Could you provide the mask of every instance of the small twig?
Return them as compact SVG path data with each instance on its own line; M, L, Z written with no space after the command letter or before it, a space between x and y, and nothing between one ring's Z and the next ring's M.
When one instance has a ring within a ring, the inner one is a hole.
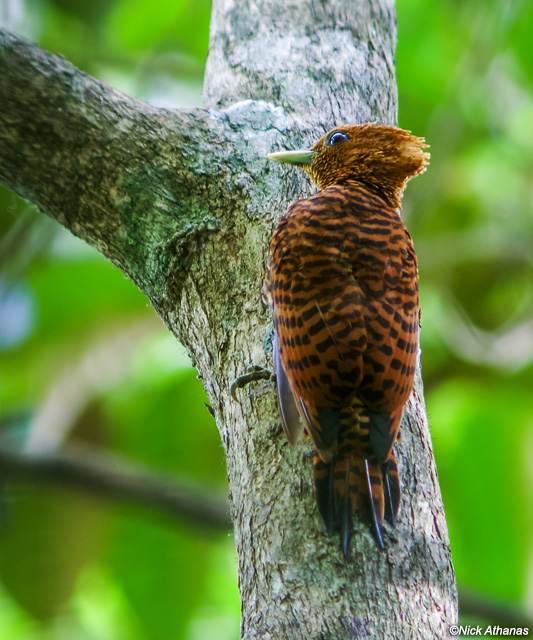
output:
M481 620L488 623L502 627L515 628L527 628L533 632L533 619L525 612L509 605L504 604L496 599L478 594L464 588L459 590L459 612L461 616L466 616Z
M48 483L90 492L108 500L122 501L157 509L175 517L184 518L196 524L218 530L231 530L228 502L222 496L217 497L218 490L199 486L187 481L181 481L137 468L114 456L86 448L69 448L67 454L44 455L22 454L9 449L0 447L0 474L4 480L11 480Z
M214 497L212 489L181 481L135 467L114 455L94 450L88 447L69 447L67 454L55 455L33 455L22 454L0 446L0 474L4 480L11 480L47 483L89 492L108 500L122 501L159 510L173 517L184 518L193 523L215 530L227 530L231 529L228 503L223 497ZM533 629L533 621L526 613L470 591L462 589L459 594L460 610L461 615L476 618L505 627L519 627Z

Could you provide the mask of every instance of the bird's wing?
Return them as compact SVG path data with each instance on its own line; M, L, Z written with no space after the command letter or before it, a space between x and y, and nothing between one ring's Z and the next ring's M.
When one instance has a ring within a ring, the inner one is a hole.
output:
M418 276L416 259L410 236L404 228L404 233L392 234L389 249L395 252L393 257L382 261L382 284L379 291L372 290L373 281L360 278L368 300L364 306L365 324L367 331L367 348L363 357L363 378L357 395L366 407L362 415L368 417L369 431L372 447L380 460L384 461L388 459L399 429L403 408L411 392L419 349L418 336L420 320L418 301Z

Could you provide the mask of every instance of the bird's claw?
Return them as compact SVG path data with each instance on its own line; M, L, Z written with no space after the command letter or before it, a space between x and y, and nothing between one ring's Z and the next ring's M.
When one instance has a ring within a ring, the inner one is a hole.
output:
M249 365L247 368L247 373L237 377L232 383L230 387L230 392L233 399L238 402L236 394L237 389L241 389L248 385L251 382L262 380L268 380L272 378L273 374L270 370L258 365Z

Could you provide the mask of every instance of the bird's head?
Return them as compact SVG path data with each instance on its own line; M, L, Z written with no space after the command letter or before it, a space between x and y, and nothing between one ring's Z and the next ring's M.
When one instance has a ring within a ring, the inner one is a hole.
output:
M292 164L301 168L321 189L350 180L360 181L378 190L396 208L400 206L401 197L407 181L411 178L425 171L430 154L422 150L427 147L423 138L412 136L410 132L391 126L368 124L346 125L335 128L326 134L313 146L309 150L287 151L269 154L268 158L280 162Z

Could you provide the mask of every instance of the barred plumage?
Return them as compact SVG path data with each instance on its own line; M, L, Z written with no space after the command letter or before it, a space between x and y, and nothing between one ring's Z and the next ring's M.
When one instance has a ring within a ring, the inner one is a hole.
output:
M412 389L418 349L419 306L417 264L411 238L400 217L398 209L403 188L408 178L424 170L429 155L422 151L423 140L393 127L375 127L371 125L351 125L337 128L322 138L310 151L285 154L271 154L274 159L299 165L323 188L316 196L294 203L275 231L270 250L270 267L264 290L273 313L276 335L273 355L283 424L289 440L294 443L302 426L313 442L317 452L314 463L315 492L319 509L330 535L340 529L344 553L348 551L352 525L352 513L369 505L373 530L380 547L384 548L382 528L384 516L394 525L399 506L400 488L393 447L398 435L403 408Z

